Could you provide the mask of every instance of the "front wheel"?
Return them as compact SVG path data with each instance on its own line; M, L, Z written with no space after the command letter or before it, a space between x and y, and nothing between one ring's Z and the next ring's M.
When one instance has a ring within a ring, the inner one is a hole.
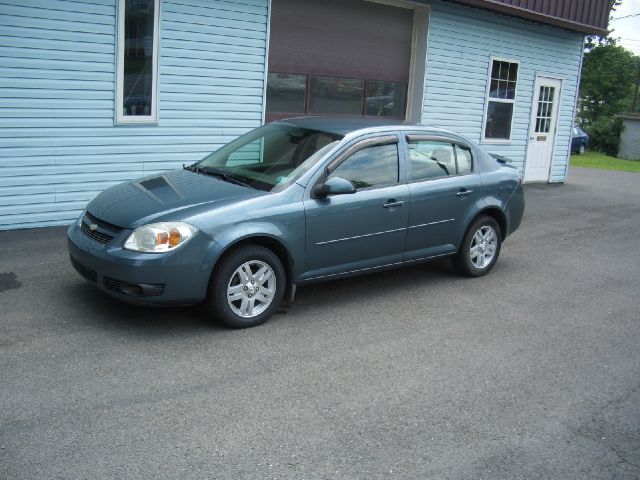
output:
M486 274L492 269L498 258L501 247L501 230L499 225L496 220L491 217L483 215L477 218L469 228L466 233L459 251L454 259L454 263L458 270L464 275L470 277L478 277Z
M284 269L280 260L270 249L257 245L245 245L230 252L223 257L215 271L210 285L206 303L212 314L225 325L232 328L244 328L256 326L267 321L277 309L281 303L286 285L286 278Z

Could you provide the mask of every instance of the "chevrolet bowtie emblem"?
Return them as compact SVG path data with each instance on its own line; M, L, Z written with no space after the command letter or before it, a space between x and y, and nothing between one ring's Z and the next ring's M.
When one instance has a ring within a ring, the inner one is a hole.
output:
M98 226L96 224L92 223L90 225L89 223L89 227L91 231L93 231L97 230Z

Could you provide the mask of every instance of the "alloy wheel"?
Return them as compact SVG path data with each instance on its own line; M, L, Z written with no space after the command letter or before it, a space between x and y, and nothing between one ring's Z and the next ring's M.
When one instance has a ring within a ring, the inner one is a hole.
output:
M274 298L276 290L276 276L271 266L262 261L256 260L252 260L244 263L238 267L232 275L227 286L227 302L232 311L237 315L244 318L250 318L258 316L267 309L272 302Z
M483 225L474 233L469 252L471 262L475 268L483 269L490 265L495 255L498 244L498 238L496 232L492 226L488 225Z

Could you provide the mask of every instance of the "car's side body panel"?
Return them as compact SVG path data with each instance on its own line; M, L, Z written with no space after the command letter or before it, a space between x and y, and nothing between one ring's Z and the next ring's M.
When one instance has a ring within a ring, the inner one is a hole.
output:
M320 199L308 198L304 203L305 207L307 236L306 240L305 273L301 275L301 280L332 275L340 272L373 267L382 264L401 262L403 256L410 199L407 185L401 184L372 190L364 190L351 195L341 195ZM400 207L384 207L391 202L404 203Z
M458 233L461 225L465 223L470 211L481 196L482 185L478 174L455 176L413 183L409 185L411 192L411 211L408 228L405 260L415 260L455 253L458 243ZM469 193L462 196L457 196L464 191Z

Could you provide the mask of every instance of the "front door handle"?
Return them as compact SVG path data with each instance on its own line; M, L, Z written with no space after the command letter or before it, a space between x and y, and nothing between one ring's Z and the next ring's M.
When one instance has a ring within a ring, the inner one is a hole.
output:
M457 195L455 196L461 197L465 197L470 194L473 193L473 190L463 188L455 194Z
M394 199L390 199L382 206L385 208L395 208L400 207L404 205L404 201L397 201Z

